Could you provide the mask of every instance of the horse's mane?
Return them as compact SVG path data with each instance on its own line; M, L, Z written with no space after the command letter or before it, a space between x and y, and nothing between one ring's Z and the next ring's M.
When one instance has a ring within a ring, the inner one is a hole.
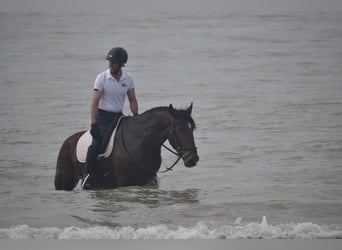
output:
M183 121L189 122L194 129L196 128L196 125L193 119L186 110L180 109L173 109L174 112L171 114L169 107L164 106L162 107L157 107L151 108L151 109L144 112L145 113L155 112L157 111L170 113L175 119L185 120Z

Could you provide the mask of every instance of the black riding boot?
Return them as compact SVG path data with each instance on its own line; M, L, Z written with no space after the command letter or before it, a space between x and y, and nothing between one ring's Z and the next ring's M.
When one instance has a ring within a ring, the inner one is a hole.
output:
M82 182L82 188L86 190L88 190L92 189L93 185L93 175L97 159L98 151L94 145L90 145L92 146L89 146L87 154L85 167L85 171Z
M107 133L109 127L116 125L117 121L122 114L123 113L113 113L104 111L99 109L97 117L97 123L92 125L90 132L93 138L91 146L89 146L87 154L85 168L85 172L82 183L82 189L93 189L93 177L97 160L97 158L100 153L102 142L104 139L104 137ZM109 134L108 139L109 141L110 136ZM103 151L105 148L103 146Z

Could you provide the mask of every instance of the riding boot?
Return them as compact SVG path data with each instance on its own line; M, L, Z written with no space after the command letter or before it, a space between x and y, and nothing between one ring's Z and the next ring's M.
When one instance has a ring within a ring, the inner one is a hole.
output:
M82 188L86 190L88 190L92 189L93 175L95 166L97 159L97 151L98 151L94 145L90 145L92 146L89 146L87 154L85 167L85 171L82 182Z

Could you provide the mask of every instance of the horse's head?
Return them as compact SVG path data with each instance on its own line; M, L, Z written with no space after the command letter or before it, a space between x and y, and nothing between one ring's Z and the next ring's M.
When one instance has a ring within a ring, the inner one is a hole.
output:
M194 139L193 132L196 126L194 121L191 116L192 108L192 104L185 110L178 110L174 109L172 105L169 106L169 111L173 118L171 124L171 128L168 139L173 148L177 150L178 155L182 158L186 167L192 167L196 165L199 160L199 157L197 153L197 149L195 145Z

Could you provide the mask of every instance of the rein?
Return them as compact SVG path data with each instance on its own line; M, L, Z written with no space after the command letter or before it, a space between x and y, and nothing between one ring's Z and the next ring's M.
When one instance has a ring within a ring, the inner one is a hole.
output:
M169 171L172 171L172 169L179 161L182 157L182 155L181 154L174 151L168 147L163 144L162 145L162 146L172 153L178 156L177 160L169 167L165 169L167 170L162 171L158 171L158 173L165 173ZM121 134L122 138L123 145L125 150L129 156L133 159L134 159L130 152L129 151L126 145L126 143L124 137L124 133L123 128L124 130L124 125L123 125ZM140 165L143 169L153 174L154 174L154 171L153 171L145 166L145 165L135 160L136 164Z
M177 151L175 151L168 147L164 144L162 144L163 147L173 154L177 156L177 158L175 162L169 167L162 171L158 171L158 173L165 173L169 171L172 171L174 166L183 158L182 150L195 150L196 152L197 148L196 147L192 148L187 148L177 147ZM124 125L123 123L122 131L121 133L123 145L125 150L132 159L134 159L127 147L126 144L124 137ZM145 166L145 165L137 161L135 162L142 167L145 170L151 173L155 173L152 170L146 167ZM171 134L172 134L174 130L174 126L171 132ZM178 139L176 136L176 140L178 141Z
M130 157L130 158L134 159L134 160L136 163L136 164L140 165L143 169L153 174L155 174L153 173L155 172L150 169L146 167L145 166L145 165L135 160L131 154L127 148L126 143L124 137L124 130L125 126L124 125L126 124L122 124L122 128L121 135L124 148L127 153Z
M178 157L174 163L169 167L162 171L159 171L159 173L165 173L169 171L172 171L174 166L179 162L179 160L183 158L183 154L182 151L187 151L185 150L193 151L197 151L197 148L195 147L188 148L184 147L180 147L180 146L177 147L177 151L175 151L168 147L164 144L161 145L170 152ZM178 145L179 144L178 142L179 140L177 135L176 134L175 139ZM170 134L172 135L175 129L173 123L173 127L172 130Z
M165 173L169 171L172 171L174 166L177 164L182 157L182 154L176 152L171 149L164 144L161 145L170 152L179 157L176 160L170 167L166 168L166 170L160 171L157 172L159 173Z

